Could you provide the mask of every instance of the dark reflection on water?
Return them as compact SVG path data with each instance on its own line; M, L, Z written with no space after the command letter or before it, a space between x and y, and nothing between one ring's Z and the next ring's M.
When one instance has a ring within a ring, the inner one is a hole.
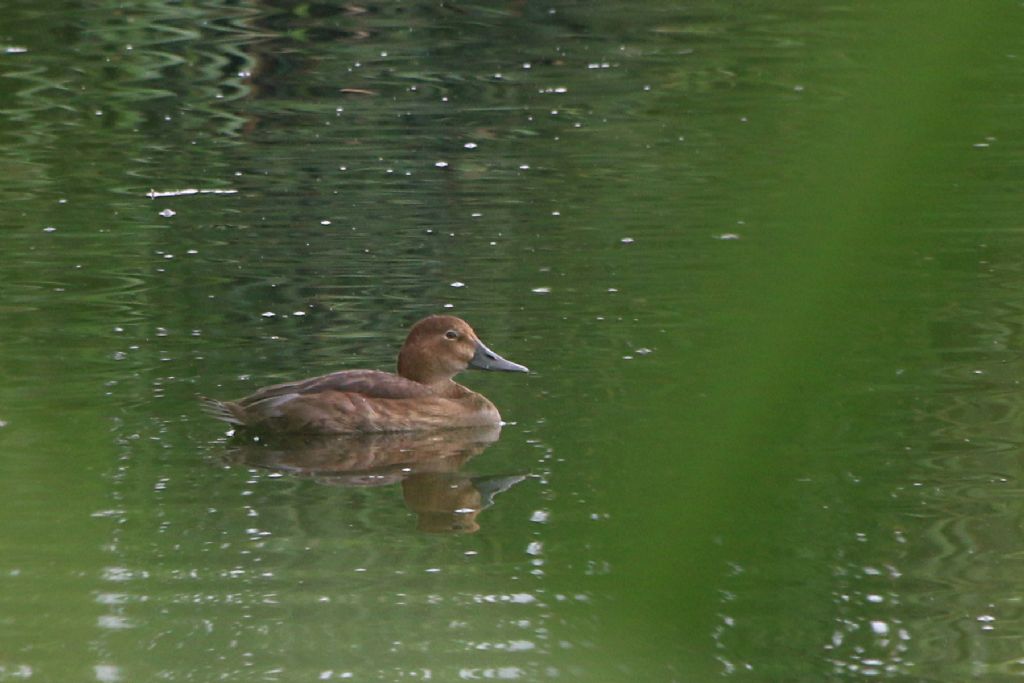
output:
M428 532L477 532L480 527L477 517L482 510L492 505L495 496L525 479L524 474L478 476L474 477L458 472L466 462L486 450L500 435L500 427L437 432L325 436L300 436L253 440L244 438L230 444L225 455L227 462L284 472L294 476L309 477L322 484L346 486L375 486L400 485L406 506L417 515L417 529Z

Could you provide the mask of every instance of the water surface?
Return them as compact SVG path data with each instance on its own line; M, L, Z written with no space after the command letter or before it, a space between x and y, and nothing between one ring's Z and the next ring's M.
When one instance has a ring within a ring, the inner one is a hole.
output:
M6 485L0 539L0 680L714 680L1001 680L1021 674L1024 621L1015 579L1020 565L1019 233L1020 7L928 3L835 5L526 3L97 5L12 3L0 32L0 470ZM527 376L472 373L464 381L496 402L507 422L500 433L430 442L319 444L274 448L235 442L197 409L195 394L234 398L265 384L350 367L389 368L409 324L436 311L465 316L494 350L534 370ZM433 455L408 468L396 452Z

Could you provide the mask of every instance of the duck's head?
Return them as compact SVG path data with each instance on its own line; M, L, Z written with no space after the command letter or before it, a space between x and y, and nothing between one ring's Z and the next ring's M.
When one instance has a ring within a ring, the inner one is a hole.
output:
M431 384L446 381L467 368L517 372L528 372L528 368L505 359L491 351L477 336L468 323L454 316L435 315L425 318L412 327L398 357L398 375L425 384Z

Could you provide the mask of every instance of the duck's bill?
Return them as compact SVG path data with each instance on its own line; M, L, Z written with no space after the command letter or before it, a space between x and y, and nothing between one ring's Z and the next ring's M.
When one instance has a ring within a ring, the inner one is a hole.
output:
M469 363L470 367L483 370L519 372L529 372L527 367L507 360L492 351L481 342L477 341L474 355Z

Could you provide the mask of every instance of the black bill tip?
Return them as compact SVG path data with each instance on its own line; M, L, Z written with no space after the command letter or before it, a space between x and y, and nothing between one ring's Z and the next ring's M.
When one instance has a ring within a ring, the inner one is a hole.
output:
M470 367L483 370L496 371L521 372L530 372L527 367L507 360L492 351L481 342L477 341L474 355L469 363Z

